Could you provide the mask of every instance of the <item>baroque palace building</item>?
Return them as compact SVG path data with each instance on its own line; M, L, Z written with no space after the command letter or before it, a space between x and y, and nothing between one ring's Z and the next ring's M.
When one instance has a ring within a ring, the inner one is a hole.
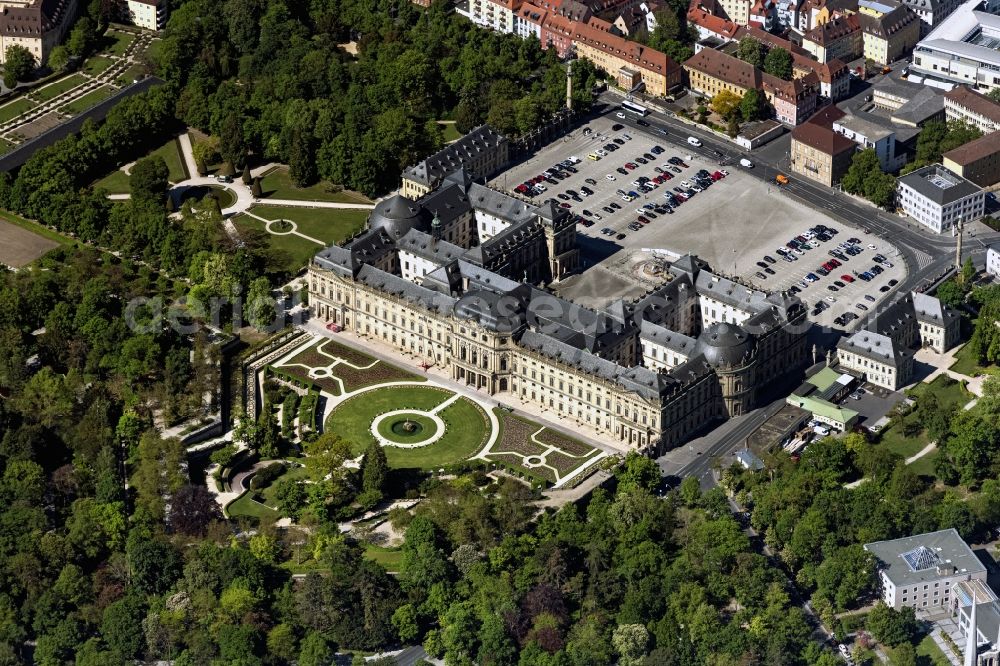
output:
M805 332L809 325L803 305L795 297L759 291L714 274L694 256L685 256L671 264L668 283L635 303L618 302L600 311L579 306L541 287L579 270L575 220L552 201L537 207L477 183L461 165L417 200L398 194L381 201L371 213L367 229L340 245L333 245L317 253L309 268L310 307L314 318L378 341L447 369L453 379L491 395L506 395L548 409L636 450L655 455L680 444L708 425L755 408L761 388L798 369L806 360Z

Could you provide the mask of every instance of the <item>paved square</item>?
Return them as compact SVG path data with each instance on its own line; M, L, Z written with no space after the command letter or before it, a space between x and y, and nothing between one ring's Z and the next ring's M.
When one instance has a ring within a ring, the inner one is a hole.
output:
M584 273L567 278L557 289L565 297L590 307L604 305L618 298L635 299L661 283L660 272L663 259L687 253L697 254L719 272L741 277L745 282L770 290L786 290L795 285L810 308L822 299L830 307L813 320L828 326L843 312L851 311L863 318L862 306L870 310L886 295L878 290L891 279L901 279L905 273L896 249L881 240L839 222L784 195L777 185L768 185L735 164L721 165L688 149L687 138L672 132L663 136L650 128L614 130L614 119L599 117L546 147L531 158L493 179L491 186L509 191L571 156L579 158L575 173L555 185L543 181L546 192L530 199L537 204L552 196L570 210L594 222L591 227L577 226ZM662 204L664 193L688 180L701 168L713 173L723 167L731 173L664 216L641 210L644 204ZM839 231L833 239L805 252L792 262L783 261L775 250L819 223ZM828 252L849 238L858 238L863 251L827 276L803 287L804 276L832 258ZM862 273L874 264L872 257L880 252L894 265L870 282L841 280L841 274ZM658 168L668 170L672 178L645 195L634 183L641 176L654 178ZM580 194L585 186L595 192L578 202L558 196L572 190ZM612 144L618 147L596 162L587 156ZM688 165L675 174L667 160L677 156ZM766 273L758 264L767 254L777 260ZM642 213L650 222L635 231L628 228ZM619 191L640 193L632 202L623 201ZM626 161L638 165L634 170L624 167ZM600 233L606 228L614 230L614 235ZM655 155L654 146L665 150ZM877 303L864 298L869 293ZM621 208L608 212L612 204ZM833 285L839 279L845 287Z

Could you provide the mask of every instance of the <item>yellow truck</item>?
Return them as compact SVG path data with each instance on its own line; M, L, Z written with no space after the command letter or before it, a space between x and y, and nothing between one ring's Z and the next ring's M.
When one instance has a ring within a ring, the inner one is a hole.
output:
M776 183L780 185L786 185L789 183L789 179L783 174L778 174L775 178Z

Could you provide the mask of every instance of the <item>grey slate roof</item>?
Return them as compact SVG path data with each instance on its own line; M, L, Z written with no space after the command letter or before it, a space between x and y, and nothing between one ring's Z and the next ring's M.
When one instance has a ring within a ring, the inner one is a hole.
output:
M649 341L662 346L686 357L690 357L694 352L697 341L693 338L669 329L647 320L642 320L640 326L640 339Z
M954 528L892 540L881 541L865 544L864 548L876 557L885 574L895 586L910 585L940 578L935 567L914 571L902 556L922 546L931 552L941 564L950 565L958 572L973 573L985 573L986 568L960 536Z
M474 208L513 223L526 221L534 218L538 209L534 206L496 190L473 182L468 189L469 200Z
M892 119L898 122L905 122L918 125L944 113L944 97L939 89L929 86L924 86L897 110L892 113Z
M396 247L400 250L442 264L459 259L466 252L463 248L440 239L437 240L430 234L414 229L408 232L396 242Z
M946 306L937 298L924 293L914 292L912 296L913 307L918 321L925 322L941 326L945 326L951 322L958 318L958 314L952 309Z
M846 338L842 338L837 345L838 349L859 354L876 361L897 368L901 365L904 359L912 355L909 351L895 344L891 338L883 334L861 330Z
M364 265L358 272L356 280L369 286L400 298L411 304L418 305L441 314L451 314L457 299L453 297L425 287L370 265Z
M507 141L506 137L487 125L483 125L474 129L433 155L404 170L403 174L405 178L431 187L435 186L464 163L469 157L484 150L495 149L498 145Z
M939 164L935 164L918 169L900 177L898 182L909 186L922 196L941 206L946 205L982 191L978 186L962 177L953 173ZM941 182L952 183L947 187L940 187L932 182L932 179Z

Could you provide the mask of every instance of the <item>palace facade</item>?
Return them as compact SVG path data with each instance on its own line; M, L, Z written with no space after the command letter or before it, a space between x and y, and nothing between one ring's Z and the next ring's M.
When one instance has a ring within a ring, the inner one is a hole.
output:
M806 362L805 332L809 325L802 303L789 295L762 292L713 273L705 263L692 256L680 257L668 270L669 281L640 300L595 310L564 300L544 287L579 270L575 220L552 200L538 207L474 182L463 166L441 179L438 187L415 199L398 194L380 202L372 212L367 229L341 245L333 245L319 252L308 267L311 315L447 369L453 379L491 395L506 395L539 406L643 453L658 454L681 443L709 425L755 408L763 387L800 368Z

